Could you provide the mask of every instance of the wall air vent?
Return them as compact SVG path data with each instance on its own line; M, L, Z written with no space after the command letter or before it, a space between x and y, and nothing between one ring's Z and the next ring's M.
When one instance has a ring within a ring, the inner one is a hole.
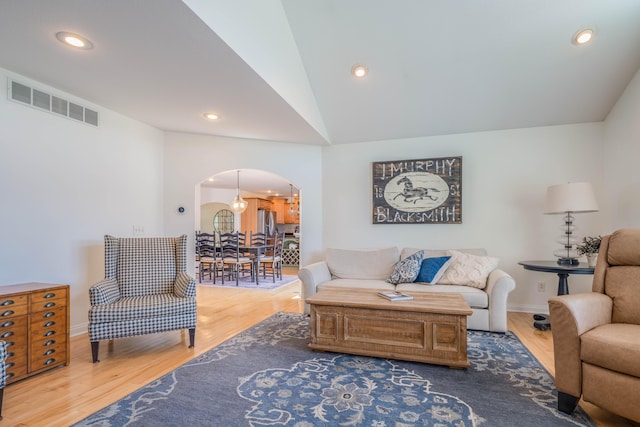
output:
M22 83L9 79L8 82L8 98L13 101L78 121L94 126L98 126L98 112L61 98L31 87Z

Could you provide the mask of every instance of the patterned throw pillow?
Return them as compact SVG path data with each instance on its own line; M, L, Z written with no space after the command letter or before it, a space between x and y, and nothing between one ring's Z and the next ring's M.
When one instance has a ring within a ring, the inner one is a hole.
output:
M486 281L488 276L497 266L499 262L499 258L484 256L479 256L452 250L447 252L451 257L449 266L438 283L460 285L464 285L480 289L486 288Z
M423 251L419 251L402 260L397 263L392 274L387 280L387 282L396 285L400 283L409 283L414 282L419 273L423 256Z
M434 284L438 282L448 267L451 259L450 255L449 256L437 257L424 258L421 263L421 268L415 282Z

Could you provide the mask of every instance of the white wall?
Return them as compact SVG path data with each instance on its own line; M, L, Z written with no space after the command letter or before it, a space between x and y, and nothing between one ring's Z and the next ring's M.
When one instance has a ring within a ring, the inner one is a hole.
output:
M302 202L301 211L301 256L303 265L321 256L323 246L322 223L322 157L320 147L296 144L176 133L166 133L165 141L164 186L165 190L164 211L165 232L168 236L187 233L190 237L189 249L193 252L193 232L196 221L193 211L200 206L200 197L193 188L212 175L227 171L241 169L256 169L268 171L284 177L300 189ZM190 207L191 215L181 215L177 213L178 206ZM189 256L189 271L194 272L194 256Z
M71 289L71 334L85 333L89 306L88 287L104 277L103 235L131 236L135 225L143 226L146 235L162 234L162 157L162 132L90 103L7 71L0 68L0 149L0 285L33 282L69 284ZM91 126L7 100L6 76L99 111L99 128Z
M323 213L325 246L350 248L395 245L399 247L454 248L485 247L489 254L501 258L500 267L513 276L517 284L509 299L509 309L527 311L547 311L547 299L557 292L557 275L526 271L516 263L523 260L554 259L552 252L560 246L554 242L560 233L561 216L543 214L543 200L547 186L572 181L589 181L593 183L599 201L603 196L602 145L603 123L587 124L497 131L323 147ZM462 155L463 224L372 224L371 162L379 161L416 159ZM582 233L592 235L607 232L600 213L577 215L576 223ZM570 276L570 292L590 291L591 276ZM538 293L535 286L538 281L546 282L546 293Z
M637 164L640 157L640 70L639 70L608 116L605 122L605 147L603 159L604 181L606 186L605 203L609 207L607 221L611 230L622 228L640 228L640 169Z

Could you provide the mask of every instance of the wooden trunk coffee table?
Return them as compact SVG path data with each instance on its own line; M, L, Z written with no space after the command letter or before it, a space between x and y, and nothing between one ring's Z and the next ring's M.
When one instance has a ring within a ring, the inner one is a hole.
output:
M409 293L415 299L407 301L390 301L377 295L377 290L327 288L306 299L311 308L311 340L309 347L315 350L328 351L439 364L457 368L469 368L467 356L467 317L472 311L461 295L453 293Z

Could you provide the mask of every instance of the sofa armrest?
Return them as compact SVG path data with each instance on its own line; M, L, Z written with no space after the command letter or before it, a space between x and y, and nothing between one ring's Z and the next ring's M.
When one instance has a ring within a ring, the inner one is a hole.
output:
M174 284L174 295L177 297L187 297L192 298L196 296L196 286L195 279L185 272L179 272L176 277Z
M489 275L487 279L487 287L484 289L488 296L489 322L489 330L496 332L501 332L505 333L508 331L507 312L507 301L509 293L515 288L515 281L511 276L502 270L498 269L494 269Z
M305 266L299 270L298 275L302 282L302 287L301 294L303 301L315 294L317 291L317 286L327 281L331 280L331 275L328 266L325 260ZM305 302L305 308L304 310L305 314L309 314L309 306Z
M101 281L89 288L90 305L93 306L109 304L119 300L120 296L119 288L115 278L109 278Z
M603 294L591 292L578 294L558 296L549 299L550 318L552 326L552 332L554 348L556 390L578 398L581 394L581 384L582 380L580 350L580 335L600 325L611 323L611 317L613 302L610 297Z

